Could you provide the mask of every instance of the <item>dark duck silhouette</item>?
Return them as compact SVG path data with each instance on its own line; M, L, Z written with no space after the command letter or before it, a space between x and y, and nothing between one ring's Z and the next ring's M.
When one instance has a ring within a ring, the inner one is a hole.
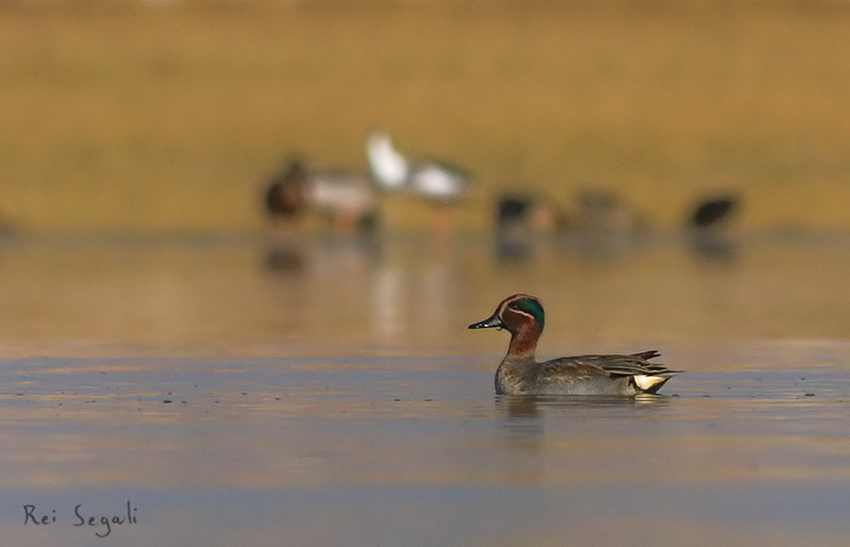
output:
M301 160L296 159L291 161L285 169L271 179L266 192L265 201L266 212L274 219L288 219L298 217L308 212L326 219L337 231L346 232L357 230L370 230L376 226L378 211L375 191L367 175L362 173L331 169L308 169Z
M720 225L722 223L727 221L736 210L739 204L738 198L731 196L721 196L708 199L701 201L693 210L688 218L688 224L695 229L704 229Z
M291 161L285 169L273 176L268 185L265 196L265 205L266 211L273 219L282 218L291 218L303 212L306 206L305 191L308 179L308 173L302 161L297 159Z

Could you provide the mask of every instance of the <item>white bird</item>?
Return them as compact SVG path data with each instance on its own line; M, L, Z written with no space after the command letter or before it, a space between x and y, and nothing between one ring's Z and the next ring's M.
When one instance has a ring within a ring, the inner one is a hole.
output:
M367 140L367 158L369 163L370 171L375 182L382 190L391 191L399 190L406 186L409 173L409 166L407 161L393 146L388 135L382 132L375 131L370 134Z
M426 160L412 166L407 160L393 145L389 135L380 131L372 131L367 140L367 156L371 174L377 186L384 191L406 191L424 198L444 203L458 199L464 192L469 180L469 175L459 169L434 160Z

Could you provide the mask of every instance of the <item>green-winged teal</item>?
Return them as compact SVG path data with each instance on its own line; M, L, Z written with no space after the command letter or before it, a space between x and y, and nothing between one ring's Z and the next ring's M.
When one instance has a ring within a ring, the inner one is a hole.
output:
M500 303L493 315L482 321L469 325L469 329L492 328L505 328L512 334L509 348L496 373L495 386L497 394L522 395L578 395L633 396L640 394L654 394L674 375L679 372L647 361L661 354L654 350L626 355L588 355L563 357L541 362L535 360L535 350L544 326L544 309L536 297L524 294L517 294L507 298Z

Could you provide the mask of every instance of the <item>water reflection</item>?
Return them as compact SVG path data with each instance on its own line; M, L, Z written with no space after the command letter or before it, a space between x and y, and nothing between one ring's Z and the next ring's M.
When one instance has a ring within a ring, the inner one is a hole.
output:
M444 246L442 241L429 238L416 238L388 243L380 238L368 236L344 237L329 236L306 238L301 234L282 236L280 232L269 242L264 263L269 271L287 275L277 278L278 289L288 292L296 289L295 280L299 279L308 286L325 285L316 295L323 302L306 306L307 315L328 307L327 297L335 293L338 299L334 308L338 318L357 315L356 326L369 328L369 332L385 343L398 344L415 337L418 329L425 328L435 336L442 332L448 335L452 322L452 312L459 280L453 262L452 249Z
M696 231L688 235L687 244L697 257L705 259L718 264L724 264L728 265L735 264L739 259L738 253L739 249L738 243L734 237L722 232L704 231Z
M581 396L574 397L524 396L499 395L495 398L497 411L501 417L500 425L510 443L519 439L529 440L534 438L542 440L546 432L546 419L583 420L605 417L620 419L634 419L636 414L617 412L621 409L626 410L641 407L649 408L667 404L674 398L667 396L645 394L637 397ZM609 410L615 411L612 415Z
M520 396L500 395L496 398L498 406L507 413L509 417L524 418L535 416L539 416L548 409L564 410L563 409L579 410L597 407L632 407L646 405L658 405L668 403L672 397L661 395L643 394L635 397L597 396L593 395L569 397L541 396Z
M811 495L845 506L850 452L850 380L844 366L847 343L771 343L730 348L727 356L689 345L691 351L720 369L725 361L735 364L732 371L689 372L675 385L680 397L576 398L493 396L489 357L355 355L353 350L329 357L324 346L300 357L91 358L7 359L0 362L9 389L0 395L0 421L2 425L0 527L29 546L35 537L16 520L22 503L59 499L88 507L134 502L144 519L125 544L179 537L190 515L196 528L223 534L246 531L261 545L278 545L282 526L301 530L307 544L312 530L326 530L343 545L355 533L391 526L402 545L422 536L416 524L424 511L447 527L457 526L459 513L473 538L516 538L521 544L566 511L579 531L590 522L625 527L620 516L662 513L677 522L708 527L740 518L748 531L754 524L793 531L812 517ZM838 509L826 516L818 509L822 537L844 537L846 519ZM808 359L831 364L821 366L793 365ZM36 544L65 544L60 536ZM736 545L743 536L730 532L729 543ZM769 503L749 491L769 492ZM447 531L445 543L458 537ZM557 529L558 539L570 531ZM87 535L78 544L91 544Z
M270 271L279 272L295 272L302 271L305 267L305 252L301 244L288 240L283 239L270 243L265 254L264 266Z
M614 194L594 190L580 194L570 215L557 204L557 200L532 194L510 193L502 195L496 203L494 247L496 257L503 262L521 262L537 258L546 253L561 253L575 259L599 259L623 257L661 241L689 250L701 257L719 262L733 262L737 257L739 235L730 229L730 222L739 206L738 197L731 195L723 195L699 200L686 218L681 231L663 232L651 230L642 215L633 210Z
M548 335L542 353L614 352L660 344L684 335L716 339L791 336L801 338L840 338L850 331L850 295L844 288L845 271L850 261L850 246L840 240L740 241L732 261L723 258L694 261L694 256L675 241L650 241L619 254L590 257L551 246L523 261L503 262L493 256L489 240L458 240L445 249L428 238L354 238L312 237L284 241L255 240L179 242L16 242L5 247L0 268L0 341L10 353L31 354L32 348L62 347L62 352L85 352L87 348L130 348L134 351L154 351L158 348L201 348L203 352L278 351L310 344L364 347L377 344L404 352L430 347L455 352L495 352L492 339L470 336L464 327L492 304L494 296L525 290L541 296L559 335Z

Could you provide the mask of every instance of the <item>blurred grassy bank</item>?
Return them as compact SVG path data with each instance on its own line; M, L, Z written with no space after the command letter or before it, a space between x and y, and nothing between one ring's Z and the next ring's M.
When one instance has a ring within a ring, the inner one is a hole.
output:
M745 197L742 228L850 229L850 7L843 3L771 2L408 2L83 3L19 2L0 4L0 213L25 231L197 232L257 229L264 224L258 200L263 179L295 151L320 164L364 169L363 136L372 126L388 129L405 151L447 158L476 174L475 191L456 221L471 230L488 226L493 195L510 186L543 191L566 204L580 188L603 188L619 193L660 227L676 225L693 199L709 191L734 189ZM416 225L426 216L418 207L403 204L389 221Z

